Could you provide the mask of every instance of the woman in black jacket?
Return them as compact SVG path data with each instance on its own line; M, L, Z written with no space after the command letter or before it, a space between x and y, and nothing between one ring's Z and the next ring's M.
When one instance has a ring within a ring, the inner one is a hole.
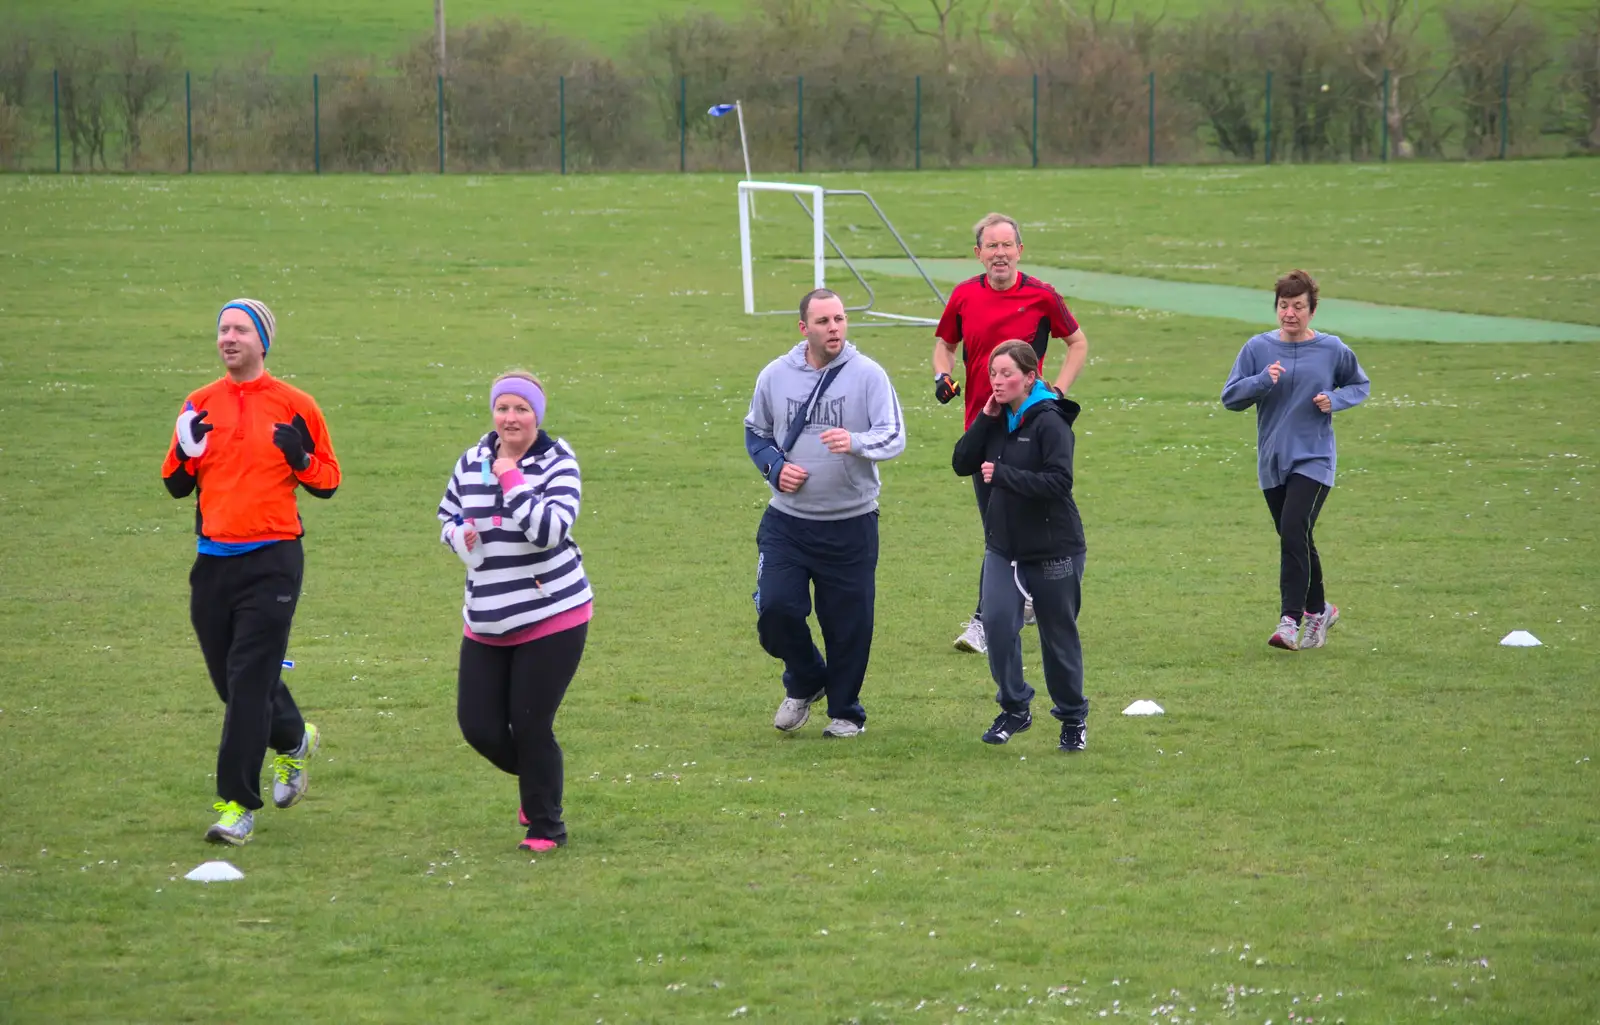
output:
M986 520L986 544L982 600L990 666L1001 711L982 739L999 745L1032 726L1030 703L1035 691L1023 678L1020 634L1025 600L1032 599L1041 642L1045 682L1054 704L1052 714L1061 721L1060 750L1079 751L1085 749L1087 703L1082 690L1082 659L1077 623L1086 550L1080 517L1072 496L1074 439L1072 425L1081 407L1056 393L1038 377L1038 358L1030 344L1009 340L996 348L988 364L993 396L955 447L952 464L958 476L980 474L993 488Z

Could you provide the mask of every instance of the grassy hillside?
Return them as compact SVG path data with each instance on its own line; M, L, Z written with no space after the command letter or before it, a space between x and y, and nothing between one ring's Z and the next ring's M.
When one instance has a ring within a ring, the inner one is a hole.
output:
M258 0L153 0L137 5L121 0L78 0L69 6L44 0L11 0L0 23L28 25L54 20L70 28L103 35L136 24L142 31L176 34L190 68L205 71L258 50L272 50L275 69L285 72L311 71L339 56L362 55L389 56L432 31L432 3L422 0L402 4L375 0L279 0L267 5ZM630 43L659 19L698 9L733 18L753 5L731 0L696 0L687 4L664 0L591 0L582 4L535 0L447 0L447 16L451 26L506 16L546 26L561 34L589 41L602 50L621 57ZM1218 0L1125 0L1117 5L1118 15L1144 14L1178 19L1226 8ZM1579 0L1534 0L1529 6L1550 15L1550 28L1559 35L1568 31L1571 19L1593 4ZM1356 0L1333 0L1355 20ZM1427 28L1430 39L1441 36L1435 19Z

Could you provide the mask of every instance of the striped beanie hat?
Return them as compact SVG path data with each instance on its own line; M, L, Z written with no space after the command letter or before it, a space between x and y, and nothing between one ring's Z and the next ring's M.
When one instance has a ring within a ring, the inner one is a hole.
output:
M260 301L248 298L237 298L227 303L218 314L219 326L222 313L229 309L239 309L246 313L253 322L263 346L263 357L270 348L275 331L275 317L267 306Z

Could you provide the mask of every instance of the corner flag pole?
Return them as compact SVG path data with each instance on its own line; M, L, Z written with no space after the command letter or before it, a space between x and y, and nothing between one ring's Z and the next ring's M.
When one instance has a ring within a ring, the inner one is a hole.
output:
M752 180L747 141L741 101L735 100L735 110L737 114L741 140L741 144L746 174L746 181Z
M745 170L745 181L752 181L752 176L748 146L741 101L737 100L732 103L718 103L709 108L707 112L710 116L720 118L731 112L736 113L739 127L742 154ZM751 214L754 214L753 195L746 197L749 201Z

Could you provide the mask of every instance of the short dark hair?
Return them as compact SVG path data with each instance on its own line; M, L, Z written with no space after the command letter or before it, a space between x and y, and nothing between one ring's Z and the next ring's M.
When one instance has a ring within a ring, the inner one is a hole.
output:
M1278 279L1275 286L1274 308L1279 300L1298 297L1303 295L1308 296L1308 304L1310 312L1314 313L1318 302L1319 289L1317 283L1307 271L1294 269Z
M1029 342L1014 339L1003 342L992 351L989 360L991 367L994 360L1002 356L1010 357L1014 363L1023 374L1038 374L1039 358L1037 353Z
M803 296L799 305L799 318L803 323L808 319L809 307L815 299L838 298L837 293L825 288L817 288Z

